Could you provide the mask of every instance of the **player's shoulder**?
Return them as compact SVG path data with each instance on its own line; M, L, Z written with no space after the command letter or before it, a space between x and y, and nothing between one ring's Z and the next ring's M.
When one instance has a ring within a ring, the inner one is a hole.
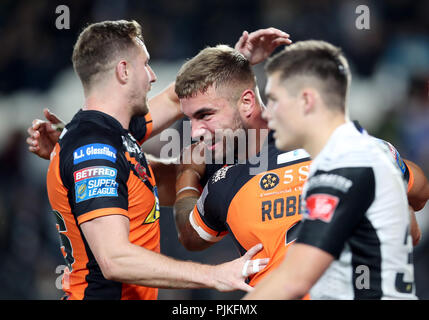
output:
M332 135L324 149L321 152L316 158L314 162L318 166L331 168L342 167L365 167L369 167L377 164L381 159L379 158L380 154L384 152L378 142L367 134L364 134L358 131L352 123L348 123L338 128Z
M107 160L113 163L117 161L118 153L122 147L121 126L112 121L112 124L107 121L102 121L103 119L99 117L90 117L92 114L85 114L86 118L79 114L76 115L71 122L67 124L60 137L59 144L61 148L60 155L61 159L72 158L74 165L90 160L99 159Z
M241 169L242 169L240 165L236 164L228 165L223 166L214 172L208 180L207 185L211 190L215 190L218 192L225 192L229 186L233 185L236 179L236 178L240 176Z

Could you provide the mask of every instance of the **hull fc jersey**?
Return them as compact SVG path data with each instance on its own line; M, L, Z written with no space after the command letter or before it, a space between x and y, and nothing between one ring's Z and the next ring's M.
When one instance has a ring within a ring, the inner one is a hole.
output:
M223 167L214 174L208 181L193 211L190 215L190 222L201 238L213 242L218 241L229 232L239 250L241 255L258 243L262 243L264 247L254 258L271 258L268 266L258 273L250 277L250 285L254 286L265 274L277 266L283 259L289 245L295 241L297 225L301 219L300 200L303 184L308 175L310 162L309 155L303 150L297 150L285 153L278 151L275 147L273 138L271 133L268 138L268 170L255 175L249 173L252 166L250 163Z
M303 201L305 208L302 221L296 242L314 246L332 255L335 259L309 293L313 299L416 299L412 259L412 242L409 230L409 215L404 172L398 162L389 146L369 136L358 131L352 123L346 123L335 130L327 144L312 163L308 180L304 186Z
M154 176L136 140L117 120L104 113L96 111L79 111L65 128L52 154L47 176L47 186L49 199L57 221L57 228L60 235L61 247L67 266L64 273L62 282L66 299L157 299L157 289L121 283L105 279L97 262L89 247L80 227L81 224L92 219L108 215L124 215L130 220L129 239L131 243L156 252L160 252L159 204ZM150 126L145 126L140 140L150 135ZM150 114L145 118L150 124Z

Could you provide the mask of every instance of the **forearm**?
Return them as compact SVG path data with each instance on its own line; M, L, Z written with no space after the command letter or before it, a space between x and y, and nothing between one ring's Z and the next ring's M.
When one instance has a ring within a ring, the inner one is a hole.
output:
M421 238L421 231L418 224L413 208L410 206L409 205L410 223L410 233L412 237L413 246L416 246L419 242Z
M421 168L416 164L408 160L404 160L410 172L411 186L408 191L408 201L410 205L414 211L420 211L426 204L429 199L429 182Z
M151 287L166 288L215 288L213 273L214 274L214 266L200 264L188 261L179 261L132 244L130 244L120 250L118 250L116 254L110 257L104 265L103 272L111 280L126 283L134 284Z
M199 197L195 195L186 197L182 198L176 201L174 205L174 212L176 227L178 235L179 240L185 248L191 251L198 251L203 250L211 246L213 243L203 240L199 236L193 228L189 220L189 216L194 208Z
M334 259L333 256L316 247L300 243L295 243L289 248L285 258L281 265L265 278L258 283L250 294L246 295L245 299L301 299L309 292L312 287L327 269Z
M265 277L256 285L254 290L246 295L243 299L246 300L279 300L302 299L311 288L298 278L294 279L284 271L284 266L281 265Z
M148 101L149 108L153 121L153 130L151 136L152 137L158 134L162 131L167 128L175 122L183 117L183 114L180 107L180 102L174 90L175 83L172 83L165 89L159 94Z
M178 164L176 159L170 159L166 160L162 159L158 159L152 156L153 155L146 154L146 157L150 164L154 173L161 207L162 206L173 206L176 198L176 193L175 186L177 170Z

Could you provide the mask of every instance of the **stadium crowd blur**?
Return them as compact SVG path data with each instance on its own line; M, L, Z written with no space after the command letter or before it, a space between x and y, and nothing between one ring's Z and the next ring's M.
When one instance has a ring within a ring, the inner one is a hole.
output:
M324 39L342 47L352 66L353 82L350 99L351 117L359 120L369 132L393 143L403 156L419 164L429 177L429 33L429 2L400 0L384 1L334 1L326 0L296 1L272 0L185 0L181 1L159 0L113 0L33 1L1 0L0 6L0 299L57 299L62 295L58 287L63 261L59 248L59 239L46 196L45 177L48 162L37 158L28 152L25 142L26 129L33 118L42 117L42 107L48 107L68 121L80 106L82 98L78 80L71 71L71 59L72 47L78 34L86 24L103 20L134 19L142 23L144 36L151 55L151 63L159 81L154 86L153 94L174 78L181 64L205 46L223 43L233 45L243 30L253 31L257 29L273 26L288 32L294 42L306 39ZM238 255L229 238L203 253L189 253L178 243L171 210L162 207L161 222L161 251L171 256L211 263L232 259ZM423 232L423 239L414 252L417 293L420 298L429 299L429 205L417 215ZM209 290L160 290L160 299L236 299L242 297L240 292L222 294ZM360 30L355 25L358 5L367 5L370 11L370 30ZM70 10L70 29L56 29L57 5L67 5ZM260 86L265 86L263 68L257 65L256 70Z

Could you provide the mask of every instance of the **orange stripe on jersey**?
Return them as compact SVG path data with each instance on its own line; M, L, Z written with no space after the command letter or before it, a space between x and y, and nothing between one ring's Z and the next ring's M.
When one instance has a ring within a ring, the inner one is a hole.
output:
M201 238L207 241L214 242L216 242L222 239L228 232L225 231L220 233L208 227L203 221L200 216L200 214L198 210L196 205L193 210L190 214L190 222L193 227L198 234L199 234Z
M81 215L77 218L79 225L90 220L100 217L104 216L113 215L123 215L127 217L128 217L128 211L121 208L104 208L100 209L97 209Z
M60 145L56 144L52 153L47 175L47 184L48 196L57 221L57 228L60 235L61 243L61 251L66 261L71 267L73 272L70 272L69 267L65 268L63 273L62 284L63 289L69 299L83 299L85 290L88 285L85 279L89 272L86 266L88 262L85 246L82 240L79 228L76 223L74 216L71 211L68 200L68 191L63 184L60 176L59 167L59 161Z
M406 164L405 164L408 168L409 174L409 178L408 183L407 192L409 192L413 186L414 182L414 174L410 167Z

